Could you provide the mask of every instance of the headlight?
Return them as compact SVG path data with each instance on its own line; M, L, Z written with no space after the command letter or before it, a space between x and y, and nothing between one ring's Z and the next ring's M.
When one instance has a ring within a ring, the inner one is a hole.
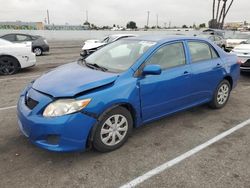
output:
M46 117L53 117L62 116L68 114L69 114L80 111L81 110L87 106L90 103L91 99L78 100L72 99L62 99L58 100L49 104L45 109L43 113L43 116Z

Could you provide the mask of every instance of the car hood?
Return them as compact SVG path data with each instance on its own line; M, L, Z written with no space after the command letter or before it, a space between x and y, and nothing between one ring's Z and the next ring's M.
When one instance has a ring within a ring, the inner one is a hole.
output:
M82 48L82 50L87 50L97 48L102 46L106 44L107 43L99 42L85 42Z
M61 66L45 74L40 77L34 82L32 87L36 90L54 97L72 97L80 93L106 85L111 83L115 81L119 74L104 72L98 70L94 70L83 66L76 62Z
M246 39L227 39L226 42L229 43L237 43L238 44L242 42L248 40Z
M250 44L242 44L234 48L235 51L245 51L250 52Z

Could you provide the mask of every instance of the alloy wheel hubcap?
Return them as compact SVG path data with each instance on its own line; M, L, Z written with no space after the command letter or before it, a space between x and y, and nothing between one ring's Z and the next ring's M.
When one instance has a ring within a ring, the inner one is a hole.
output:
M41 49L37 48L36 47L34 51L36 55L41 55Z
M221 85L218 91L217 98L217 100L218 104L222 105L227 101L229 94L229 86L226 84L222 84L224 85Z
M0 61L0 72L5 75L7 75L11 74L15 71L15 67L14 63L7 59L2 59L4 60Z
M102 126L101 131L101 140L104 144L109 146L113 146L119 143L123 140L127 133L128 129L128 122L126 118L124 116L119 114L120 115L114 115L110 117L106 120Z

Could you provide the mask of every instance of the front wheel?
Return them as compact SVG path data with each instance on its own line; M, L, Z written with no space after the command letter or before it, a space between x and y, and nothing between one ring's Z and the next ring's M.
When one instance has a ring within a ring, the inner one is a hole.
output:
M211 107L215 109L219 109L225 106L229 98L231 90L231 86L229 82L230 81L224 80L223 80L219 85L216 90L214 94L213 99L210 104Z
M123 145L126 141L128 137L132 130L133 124L132 116L128 110L122 107L116 107L102 116L101 120L97 126L94 136L93 143L94 148L99 151L102 152L106 152L111 151L117 149Z

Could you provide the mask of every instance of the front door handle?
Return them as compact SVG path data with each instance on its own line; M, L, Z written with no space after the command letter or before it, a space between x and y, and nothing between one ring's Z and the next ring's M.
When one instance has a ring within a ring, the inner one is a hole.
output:
M184 71L184 75L188 75L190 73L188 71Z

